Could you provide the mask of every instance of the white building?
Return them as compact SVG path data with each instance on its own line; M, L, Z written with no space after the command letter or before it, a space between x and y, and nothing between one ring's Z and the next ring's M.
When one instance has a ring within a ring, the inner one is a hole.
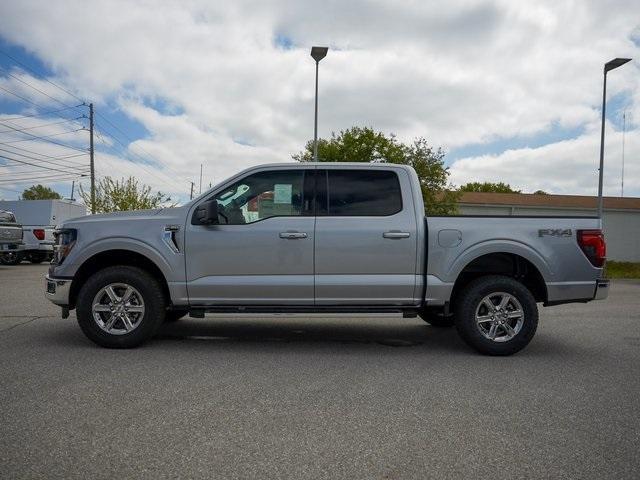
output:
M470 192L464 193L458 205L460 215L535 215L564 216L595 216L597 208L597 197L568 195L522 194L512 194ZM628 198L604 197L604 208L603 223L607 247L607 256L610 260L640 262L640 198Z

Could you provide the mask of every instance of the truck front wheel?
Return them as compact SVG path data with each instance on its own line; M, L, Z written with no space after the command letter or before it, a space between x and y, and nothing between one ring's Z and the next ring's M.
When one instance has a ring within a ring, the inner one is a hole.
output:
M114 266L99 271L91 276L81 288L77 301L77 316L79 325L87 337L100 346L111 348L130 348L135 347L152 337L163 322L165 317L166 300L161 287L157 280L143 269L127 266Z
M493 355L510 355L523 349L531 340L536 332L538 321L538 310L534 297L526 287L511 277L492 275L479 278L471 282L457 295L455 308L456 318L455 325L460 335L465 342L482 354Z

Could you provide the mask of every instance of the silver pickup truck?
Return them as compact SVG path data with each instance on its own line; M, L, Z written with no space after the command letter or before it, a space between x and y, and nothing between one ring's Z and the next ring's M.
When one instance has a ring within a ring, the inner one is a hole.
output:
M11 212L3 210L0 210L0 264L6 264L16 257L18 249L23 245L23 229L21 225L17 223L15 215Z
M418 178L413 168L390 164L312 163L294 164L270 164L242 171L182 207L91 216L64 222L57 232L55 255L46 280L46 297L62 308L63 318L75 307L80 328L93 342L106 347L131 348L152 337L164 320L175 320L187 314L201 318L205 312L251 313L360 312L386 312L420 317L433 326L455 326L465 342L483 354L508 355L523 349L533 337L538 324L538 302L546 306L606 298L609 282L602 278L606 248L599 219L587 217L426 217Z

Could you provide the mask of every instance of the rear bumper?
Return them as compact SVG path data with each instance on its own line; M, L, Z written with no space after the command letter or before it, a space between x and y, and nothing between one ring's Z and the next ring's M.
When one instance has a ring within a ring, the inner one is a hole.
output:
M61 306L69 306L69 301L70 290L72 279L64 279L52 278L47 275L45 278L45 297L55 304Z
M609 293L610 281L609 279L598 279L596 283L596 287L595 292L593 299L596 300L603 300L607 298Z
M0 252L10 252L19 251L21 248L22 244L20 243L12 243L8 244L4 243L0 245Z
M26 252L37 251L49 253L54 251L54 243L44 242L39 244L23 244L19 249Z

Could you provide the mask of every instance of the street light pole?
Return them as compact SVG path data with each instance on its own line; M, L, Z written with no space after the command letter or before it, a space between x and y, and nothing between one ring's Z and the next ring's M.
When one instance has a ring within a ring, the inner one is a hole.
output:
M616 58L604 64L603 76L604 74L603 87L602 114L601 133L601 141L600 150L599 169L598 192L598 218L602 219L603 213L603 178L604 156L605 124L606 102L606 90L607 74L609 71L619 67L632 60L628 58Z
M311 50L311 57L315 60L316 65L315 72L315 103L314 126L313 156L314 162L317 162L317 141L318 119L318 79L319 63L326 55L328 51L328 47L321 47L313 46Z

